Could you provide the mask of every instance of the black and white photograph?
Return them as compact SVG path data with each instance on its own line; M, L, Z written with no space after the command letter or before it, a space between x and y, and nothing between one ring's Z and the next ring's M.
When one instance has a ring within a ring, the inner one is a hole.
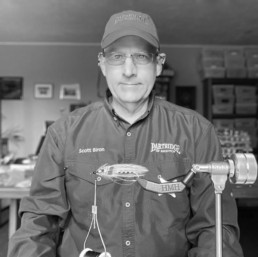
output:
M35 98L52 98L53 96L53 85L51 84L35 84L34 89L34 94Z
M72 99L79 100L81 99L81 95L80 86L79 84L64 84L60 86L60 99Z
M241 257L258 257L258 5L258 0L104 0L58 0L30 1L0 0L0 247L0 257Z

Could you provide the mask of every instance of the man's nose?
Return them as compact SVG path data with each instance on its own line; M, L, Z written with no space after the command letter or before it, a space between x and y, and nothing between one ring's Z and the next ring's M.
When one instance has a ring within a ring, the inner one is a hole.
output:
M127 56L127 59L126 57L125 62L123 66L124 66L124 75L128 77L133 76L136 74L137 70L137 69L132 56Z

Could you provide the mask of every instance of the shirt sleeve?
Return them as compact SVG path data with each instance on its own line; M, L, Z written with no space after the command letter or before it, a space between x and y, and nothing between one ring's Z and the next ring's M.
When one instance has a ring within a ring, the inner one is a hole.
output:
M49 257L56 256L56 246L58 242L61 229L69 211L69 204L67 203L64 182L64 168L62 154L62 146L60 136L50 127L49 129L35 168L30 194L30 196L22 199L19 212L21 216L21 226L9 240L8 257Z
M216 241L215 194L215 190L209 173L197 173L195 176L190 189L190 198L192 214L192 217L187 226L186 229L187 236L192 245L191 249L188 256L191 257L212 257L216 256ZM239 242L239 229L237 219L237 209L235 201L231 195L231 190L228 181L222 195L222 200L223 248L223 257L242 257L243 255L242 249ZM220 143L215 131L211 124L206 131L199 139L196 146L196 154L195 163L208 163L212 161L221 161L222 157Z

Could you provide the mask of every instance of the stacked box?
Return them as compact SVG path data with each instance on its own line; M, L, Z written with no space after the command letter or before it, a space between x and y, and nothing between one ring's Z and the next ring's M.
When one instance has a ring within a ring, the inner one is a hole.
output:
M246 78L244 77L253 78L258 78L258 47L248 48L243 48L239 47L231 48L220 48L208 47L203 49L202 48L201 56L201 60L202 72L205 78L222 78L226 77L231 78Z
M203 57L202 60L202 66L206 68L224 68L224 59L217 59L213 58Z
M247 69L247 76L250 78L258 78L258 48L247 48L246 50L245 48L245 53Z
M258 67L248 67L247 70L247 76L250 78L258 78Z
M202 64L203 74L205 78L221 78L225 77L225 73L224 54L224 50L216 48L204 48L202 52Z
M258 58L258 48L256 47L251 47L253 48L249 47L251 48L245 48L244 50L244 54L247 60L250 58Z
M234 99L235 99L234 95L230 96L224 95L214 95L214 104L217 105L224 105L222 104L232 105L233 107L234 103Z
M255 56L256 57L251 57L247 58L246 63L247 67L256 68L258 69L258 55L257 57Z
M235 108L236 114L247 114L252 115L256 114L257 110L256 93L256 87L251 86L247 86L243 85L244 86L236 86L235 88L236 104Z
M225 76L225 68L217 67L212 67L206 68L208 67L204 67L203 70L203 76L206 78L224 78Z
M234 85L232 85L224 84L226 85L220 84L219 85L213 84L212 88L213 94L213 96L224 96L222 95L230 96L234 96Z
M213 107L212 105L213 114L233 114L234 110L234 104L235 100L234 93L234 86L232 85L213 85L212 89L213 91Z
M254 115L258 112L256 111L257 109L257 104L255 103L236 103L235 110L237 115L238 114L245 114Z
M246 75L245 58L244 54L243 49L237 48L235 49L229 49L225 51L225 58L226 76L229 78L242 78L246 77Z
M233 130L234 128L234 120L232 119L213 119L213 123L215 127L215 128L220 129L226 129Z
M225 52L225 65L228 69L228 67L234 68L245 67L245 58L243 53L243 49L242 49L236 48L238 49L227 49Z
M233 67L229 67L227 68L226 69L226 76L229 78L245 78L247 75L247 71L245 67L240 67L236 68L238 67L231 68Z
M212 110L213 114L233 114L234 110L234 106L232 105L226 104L223 104L219 105L214 105L212 106Z

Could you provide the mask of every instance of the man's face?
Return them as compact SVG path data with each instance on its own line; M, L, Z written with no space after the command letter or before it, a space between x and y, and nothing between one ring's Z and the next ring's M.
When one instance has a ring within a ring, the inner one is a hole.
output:
M112 44L112 45L105 49L105 55L100 62L100 66L102 70L103 74L106 78L108 86L113 96L113 100L120 104L136 104L141 102L147 99L154 85L156 77L160 74L162 70L162 66L161 61L156 61L155 50L147 42L139 37L135 36L127 36L119 39ZM130 54L134 54L137 53L152 53L154 57L150 63L144 64L140 64L133 60L132 55L130 58ZM126 54L127 56L123 64L117 65L113 65L107 61L109 53L117 53Z

